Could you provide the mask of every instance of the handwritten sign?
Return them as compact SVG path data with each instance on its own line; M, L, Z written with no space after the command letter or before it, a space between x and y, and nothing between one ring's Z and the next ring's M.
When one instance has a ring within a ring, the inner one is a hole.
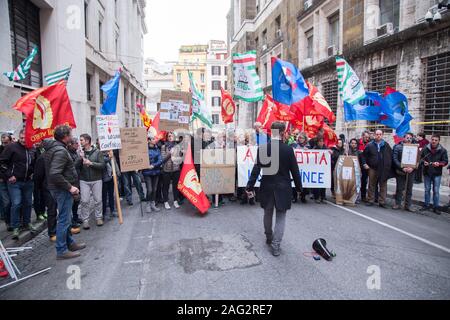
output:
M161 90L161 102L159 105L160 116L160 120L159 129L163 131L176 131L181 129L185 130L189 130L190 110L190 106L192 102L192 94L188 92L175 91L167 90Z
M201 165L201 175L200 179L201 183L204 193L208 195L227 194L231 194L235 192L235 166L226 167L222 166L218 167L210 166L205 166Z
M117 150L122 148L120 131L120 127L118 115L111 115L107 116L99 115L96 119L100 149L102 151Z
M327 150L304 150L296 149L294 151L300 171L300 175L302 182L303 188L331 188L331 181L332 177L331 170L331 153Z
M419 160L419 145L411 144L405 144L404 143L403 148L401 163L401 167L404 168L411 168L416 169L418 168Z
M149 156L148 155L147 132L145 128L121 128L120 132L122 139L122 149L120 152L120 156L121 172L129 172L147 169L150 168Z

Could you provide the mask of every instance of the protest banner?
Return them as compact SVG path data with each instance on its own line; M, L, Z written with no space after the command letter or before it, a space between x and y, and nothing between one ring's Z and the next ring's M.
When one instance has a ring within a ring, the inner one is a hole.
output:
M358 157L345 156L341 156L338 160L335 170L335 188L336 204L341 205L355 206L360 190L361 186L361 170L359 162Z
M417 169L419 165L420 156L419 151L419 145L413 144L405 144L404 143L403 148L401 163L401 168L408 168Z
M98 137L100 146L100 150L103 151L117 150L122 148L121 138L120 133L120 128L118 115L106 115L108 116L101 115L97 115L96 120L98 133Z
M304 188L331 188L331 181L332 177L331 170L331 154L329 150L304 150L296 149L294 151L297 162L299 166L302 183Z
M170 132L182 129L185 130L189 130L190 118L190 108L192 101L192 94L188 92L165 90L161 90L161 101L159 105L160 119L159 130L166 131Z
M122 143L122 148L120 151L120 163L122 172L129 172L147 169L150 168L150 164L149 159L148 152L147 133L146 128L140 127L142 128L121 128L120 132Z
M200 180L204 193L208 195L230 194L235 192L235 172L236 168L235 163L235 149L208 149L206 150L202 150L201 157L201 169Z
M238 187L246 187L250 178L253 168L257 158L257 154L258 146L237 146L237 155L238 177ZM260 187L261 177L257 181L255 187Z

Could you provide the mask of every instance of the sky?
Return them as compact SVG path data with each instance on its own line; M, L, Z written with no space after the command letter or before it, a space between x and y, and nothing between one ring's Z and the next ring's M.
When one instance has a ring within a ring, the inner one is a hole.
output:
M153 58L159 62L173 61L177 61L178 57L178 51L181 45L198 44L207 44L209 40L226 40L227 30L227 24L226 17L230 7L230 0L147 0L146 15L146 21L148 29L148 33L144 39L144 52L145 58Z

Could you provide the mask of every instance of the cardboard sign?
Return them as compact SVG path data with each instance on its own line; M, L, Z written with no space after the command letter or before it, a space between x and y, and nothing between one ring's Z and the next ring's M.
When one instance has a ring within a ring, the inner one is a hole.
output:
M358 197L360 191L361 185L361 171L359 162L358 157L342 156L338 160L335 170L335 188L336 204L341 205L347 205L354 206Z
M176 131L181 129L185 130L189 130L190 116L190 107L192 103L192 94L188 92L175 91L167 90L161 90L161 101L159 105L160 116L160 120L159 129L163 131L167 131L169 132Z
M114 115L106 116L100 115L96 117L99 142L101 151L117 150L122 148L120 130L120 125L118 115Z
M329 150L304 150L296 149L294 151L297 161L299 167L302 184L304 188L331 188L331 181L332 177L331 170L331 155Z
M148 152L147 133L146 128L121 128L120 132L122 140L122 149L120 152L120 163L122 172L129 172L147 169L151 168L150 167Z
M236 161L235 156L236 154L234 149L207 149L201 151L201 171L200 180L203 190L207 195L226 194L230 194L235 192L235 172L236 168L235 163Z
M257 154L258 146L237 146L237 155L238 177L238 187L246 187L250 178L253 168L257 158ZM254 187L260 187L262 177L261 174Z
M404 168L410 168L417 169L419 165L420 154L419 153L419 145L411 144L403 144L403 149L401 163L401 167Z

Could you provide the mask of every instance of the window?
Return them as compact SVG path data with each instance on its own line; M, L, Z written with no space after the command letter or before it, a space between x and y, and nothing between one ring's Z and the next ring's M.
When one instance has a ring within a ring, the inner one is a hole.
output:
M220 107L221 105L221 98L219 97L212 97L212 106L215 107Z
M265 29L262 33L262 43L263 45L267 45L267 29Z
M99 21L98 28L99 35L98 36L99 51L102 51L102 36L103 28L102 21Z
M224 84L224 89L227 90L228 90L228 81L225 81Z
M335 46L337 50L339 48L340 34L340 25L339 12L328 18L329 24L329 39L328 44L331 48L331 46Z
M450 120L450 114L450 52L442 54L425 59L424 99L425 109L425 122ZM435 124L425 125L424 130L425 134L439 134L443 136L450 136L450 125L448 124Z
M268 71L268 64L266 63L264 63L263 74L264 79L263 82L264 87L266 87L268 84L268 79L267 75Z
M85 36L87 40L89 38L88 33L88 6L89 6L87 2L85 2L84 5L84 15L85 31Z
M202 89L200 90L203 96L205 95L205 89Z
M115 10L115 18L117 22L118 20L118 11L119 13L118 9L119 11L118 6L118 0L114 0L115 2L114 4L115 8L114 6Z
M212 81L212 90L220 90L221 82L219 81Z
M115 55L116 59L119 59L119 36L116 32L115 37Z
M281 30L281 15L279 15L275 20L275 38L279 38L279 36L278 31Z
M92 101L92 97L91 84L91 75L87 74L86 77L86 81L87 95L87 99L88 101Z
M101 81L99 82L100 88L100 104L103 105L105 98L104 92L101 88L103 87L105 83Z
M397 66L388 67L379 69L369 72L369 81L368 90L377 92L384 95L387 86L391 87L395 89L397 85ZM392 132L392 128L386 128L385 132ZM372 122L372 121L368 124L373 125L379 124L376 122Z
M259 39L257 36L255 39L255 47L257 51L259 48Z
M221 70L220 66L212 66L212 75L215 76L220 76L221 74Z
M331 109L335 115L337 114L338 98L338 82L337 80L333 80L331 81L325 82L322 84L323 88L323 94L325 99L328 103ZM335 129L335 122L332 126L333 129Z
M181 83L181 73L177 73L177 82L180 83Z
M203 73L201 73L201 82L204 83L205 83L205 74Z
M312 29L311 29L305 33L305 34L307 41L307 57L308 59L312 59L313 58L314 50L314 30Z
M17 67L21 63L30 55L34 47L38 46L39 50L31 65L30 75L19 83L36 87L42 87L42 69L41 54L40 31L40 10L31 1L21 0L9 0L10 31L12 55L12 61L13 65L10 71Z
M226 65L224 68L224 75L227 76L228 74L228 68Z
M387 23L393 23L394 27L398 30L399 25L400 13L399 15L400 9L400 0L379 0L380 14L380 24L383 25Z
M216 125L220 124L220 118L218 114L212 114L212 121L214 125Z

